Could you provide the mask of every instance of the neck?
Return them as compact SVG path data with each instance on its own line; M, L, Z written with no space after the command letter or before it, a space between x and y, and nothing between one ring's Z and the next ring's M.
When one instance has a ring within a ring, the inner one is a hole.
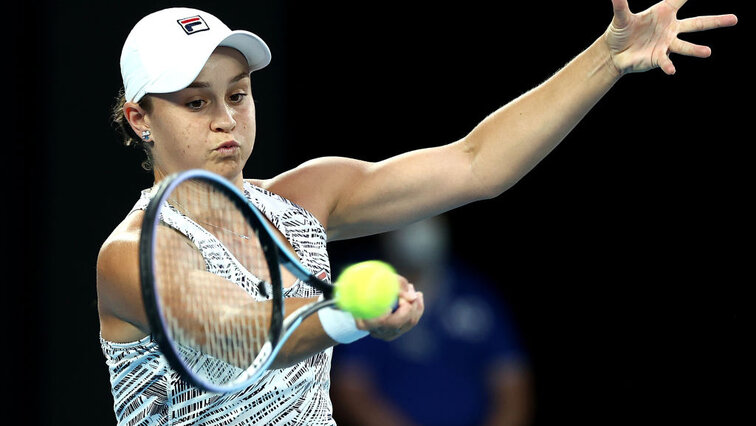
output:
M153 166L154 184L157 184L172 173L164 170L160 167L156 165ZM235 186L240 190L243 191L243 185L244 179L242 173L240 173L235 176L230 178L227 176L222 176L227 179ZM213 171L207 170L211 172Z

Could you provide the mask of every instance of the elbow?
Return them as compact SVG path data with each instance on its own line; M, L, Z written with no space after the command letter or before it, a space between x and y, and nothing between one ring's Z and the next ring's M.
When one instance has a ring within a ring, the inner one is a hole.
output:
M521 179L524 174L509 162L493 158L480 150L478 144L473 143L469 137L462 140L460 145L466 158L469 178L466 180L469 184L467 191L475 200L489 200L498 197L515 185Z
M476 196L477 200L490 200L498 197L511 188L520 180L521 176L514 174L500 175L500 176L485 178L478 175L473 172L474 180L476 182L473 192Z

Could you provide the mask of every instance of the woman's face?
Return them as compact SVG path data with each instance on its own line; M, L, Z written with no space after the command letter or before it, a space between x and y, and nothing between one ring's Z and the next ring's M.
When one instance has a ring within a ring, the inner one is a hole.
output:
M247 62L241 53L231 48L219 47L211 56L198 76L190 86L177 92L165 94L151 94L153 107L150 113L144 115L144 123L150 130L153 143L152 154L156 180L160 180L166 175L187 169L200 168L222 175L241 187L242 169L252 151L256 133L255 111Z

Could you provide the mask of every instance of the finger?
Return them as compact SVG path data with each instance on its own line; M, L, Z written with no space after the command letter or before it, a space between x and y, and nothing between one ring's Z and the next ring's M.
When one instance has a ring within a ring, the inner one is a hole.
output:
M687 1L688 0L666 0L666 3L673 7L674 8L679 10Z
M400 275L396 275L399 281L400 286L399 287L399 295L401 296L405 296L410 295L414 293L414 286L404 277Z
M680 19L678 28L680 33L698 32L713 29L733 26L737 24L738 20L736 16L732 14L728 14L726 15L700 16L701 17L689 18L681 20Z
M614 19L613 19L615 27L622 28L626 26L629 22L632 14L629 8L627 0L612 0L613 9L614 15Z
M398 299L398 303L395 308L391 310L385 315L379 318L380 321L387 320L392 321L401 321L400 317L401 318L406 316L410 314L412 308L413 302L417 298L416 294L412 300L410 300L402 296Z
M670 58L666 55L664 55L659 61L658 65L666 75L673 75L677 72Z
M413 284L409 283L407 283L405 287L406 288L400 289L399 296L399 297L411 302L411 301L415 300L416 296L416 292Z
M669 48L670 52L687 56L691 56L701 58L705 58L711 56L711 50L708 46L704 46L695 44L682 40L676 39L671 43Z
M414 286L403 276L397 274L396 276L399 282L399 291L398 295L400 299L403 298L410 299L410 300L414 299Z
M400 299L399 307L395 311L391 313L389 317L385 317L382 321L384 325L389 325L401 329L410 328L416 324L424 311L424 304L422 292L416 292L413 300Z
M406 289L409 284L408 280L403 276L397 274L396 276L399 282L400 286L400 290L402 290Z

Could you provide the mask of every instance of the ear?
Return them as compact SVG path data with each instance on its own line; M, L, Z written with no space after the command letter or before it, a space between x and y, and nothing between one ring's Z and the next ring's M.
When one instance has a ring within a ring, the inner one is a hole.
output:
M132 102L126 102L123 107L123 113L125 118L129 123L132 129L137 135L141 135L143 131L148 130L150 127L146 112L139 104Z

